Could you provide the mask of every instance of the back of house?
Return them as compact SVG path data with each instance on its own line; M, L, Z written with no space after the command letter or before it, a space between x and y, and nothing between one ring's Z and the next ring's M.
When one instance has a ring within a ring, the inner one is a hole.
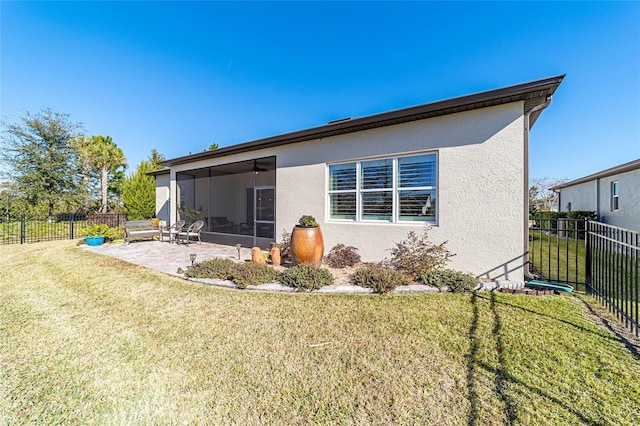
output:
M427 226L430 240L435 243L447 242L448 249L456 255L449 266L481 277L519 281L524 279L528 248L528 132L551 100L564 75L522 84L358 118L340 120L316 127L163 161L164 170L156 172L158 216L172 223L179 219L205 221L202 240L222 244L267 247L292 229L302 215L313 215L320 223L327 249L341 243L358 248L364 261L378 261L389 256L389 249L406 238L410 230L421 234Z

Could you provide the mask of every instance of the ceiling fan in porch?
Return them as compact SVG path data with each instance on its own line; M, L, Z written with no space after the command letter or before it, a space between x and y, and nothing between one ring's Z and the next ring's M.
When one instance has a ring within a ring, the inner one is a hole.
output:
M254 159L253 161L253 165L252 172L254 172L255 173L269 171L266 169L258 166L257 160Z

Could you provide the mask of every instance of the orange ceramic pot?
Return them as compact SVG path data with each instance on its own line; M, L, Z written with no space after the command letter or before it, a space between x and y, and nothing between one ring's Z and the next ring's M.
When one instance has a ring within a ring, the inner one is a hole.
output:
M290 246L294 265L301 263L307 263L316 266L320 266L324 253L324 246L323 237L319 227L313 227L295 226L291 236Z

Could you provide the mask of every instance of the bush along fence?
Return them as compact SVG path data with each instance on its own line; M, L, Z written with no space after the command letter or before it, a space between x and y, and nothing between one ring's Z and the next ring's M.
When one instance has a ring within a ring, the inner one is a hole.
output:
M571 284L578 290L594 295L632 331L638 336L639 332L640 270L640 239L637 232L620 228L591 220L592 214L587 214L581 219L556 216L556 212L543 217L537 216L530 219L529 238L529 260L531 272L539 278L551 281Z
M71 239L80 238L78 231L80 228L96 224L105 224L112 227L121 226L126 220L126 215L123 213L105 214L91 214L87 215L72 213L59 214L52 218L39 218L22 215L17 220L11 218L0 221L0 245L13 244L21 244L44 241Z

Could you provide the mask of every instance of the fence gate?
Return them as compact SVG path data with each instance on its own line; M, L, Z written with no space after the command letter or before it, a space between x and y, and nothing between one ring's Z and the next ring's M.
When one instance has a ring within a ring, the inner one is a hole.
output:
M529 235L529 264L531 273L544 280L571 284L578 290L594 295L632 331L638 337L640 274L639 276L640 244L639 233L591 220L558 218L531 218L530 222Z

